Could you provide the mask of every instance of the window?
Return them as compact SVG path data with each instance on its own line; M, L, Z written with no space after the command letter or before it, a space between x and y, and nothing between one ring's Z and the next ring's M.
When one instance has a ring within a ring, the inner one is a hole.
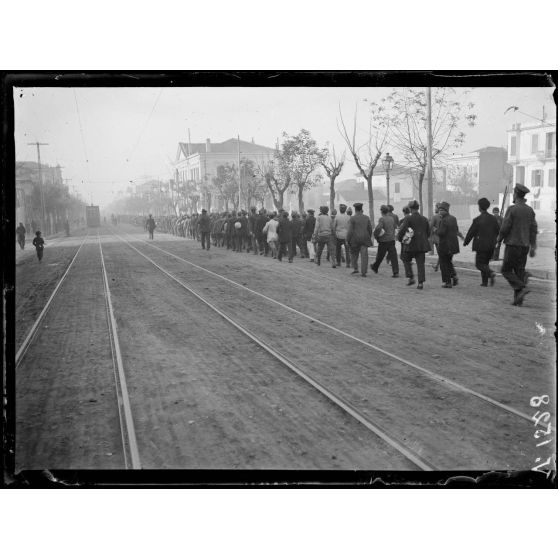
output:
M398 182L397 181L394 185L395 190L393 191L397 194L401 193L400 192L400 183Z
M531 137L531 153L533 154L537 152L538 150L538 136L537 134L533 134Z
M510 156L515 156L516 154L516 144L517 140L516 136L512 136L511 138L510 149Z
M548 184L549 187L551 188L555 188L556 186L556 169L549 169Z
M533 209L536 210L540 210L540 201L538 200L534 200L532 204Z
M543 185L543 173L542 169L535 169L537 170L532 170L531 183L531 187L542 187Z
M518 166L516 169L516 182L518 182L522 184L525 184L525 167L523 166Z
M546 136L545 158L550 158L554 157L556 148L555 145L555 139L556 135L553 131L552 133L547 133Z

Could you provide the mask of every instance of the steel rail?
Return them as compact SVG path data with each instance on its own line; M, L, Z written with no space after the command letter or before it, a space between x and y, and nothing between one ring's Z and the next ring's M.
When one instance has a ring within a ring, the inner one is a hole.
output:
M98 238L101 260L107 317L112 356L113 356L113 369L115 378L116 390L125 464L126 468L131 468L127 455L129 449L132 470L133 469L141 469L141 464L131 408L118 336L116 320L114 314L109 284L104 259L100 234L98 234ZM114 366L114 360L116 357L116 366Z
M404 364L441 383L446 386L450 386L463 393L467 393L509 413L533 423L533 418L529 415L479 392L442 376L423 367L375 345L352 335L329 324L258 292L185 259L144 240L138 239L139 241L191 266L223 280L266 300L284 308L325 327L339 334L351 339ZM553 426L552 431L556 431Z
M301 370L288 359L241 325L183 282L156 263L126 240L120 237L129 246L158 269L164 274L184 288L210 308L239 331L245 335L316 389L323 395L342 409L389 445L422 470L427 471L435 470L434 466L405 445L361 413L347 401L333 393L319 382Z
M65 272L59 281L38 317L31 328L16 354L15 361L15 366L17 367L23 358L35 336L38 327L48 310L54 298L76 259L82 247L85 243L89 235L86 235L67 268Z

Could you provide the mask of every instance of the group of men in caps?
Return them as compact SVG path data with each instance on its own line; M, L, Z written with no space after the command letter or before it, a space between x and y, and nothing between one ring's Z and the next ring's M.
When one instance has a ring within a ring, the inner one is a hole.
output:
M494 286L495 274L489 262L497 258L501 243L505 242L505 250L501 272L514 290L513 304L520 307L528 291L527 285L530 274L525 270L528 255L535 257L537 226L534 210L525 203L525 196L530 190L521 184L516 184L513 193L514 204L508 208L503 220L496 208L489 214L490 201L484 197L478 200L479 214L473 221L465 237L460 233L456 218L450 214L450 203L444 202L436 203L436 212L430 221L420 213L419 203L414 199L403 210L403 219L399 219L391 205L382 205L378 224L374 228L369 217L363 213L363 203L353 203L354 212L344 204L330 212L327 206L320 206L318 217L312 208L300 214L296 212L257 210L208 214L204 208L189 235L201 241L203 249L209 250L210 245L272 257L281 262L284 256L291 262L296 254L321 266L324 250L332 268L339 268L344 261L347 268L353 267L352 274L366 277L368 269L368 249L376 238L378 246L375 260L369 268L377 274L384 257L391 266L393 279L399 277L399 257L403 264L408 286L417 284L417 289L422 290L426 281L425 254L436 248L439 258L434 270L440 269L443 289L458 286L458 279L452 257L460 251L458 238L462 238L464 247L472 242L472 249L476 253L475 264L481 275L481 287ZM398 259L396 241L401 243L401 251ZM413 269L413 260L417 268L416 281Z

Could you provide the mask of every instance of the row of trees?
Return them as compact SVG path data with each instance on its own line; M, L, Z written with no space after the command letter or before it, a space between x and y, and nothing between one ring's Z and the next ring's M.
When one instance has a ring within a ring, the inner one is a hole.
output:
M226 208L238 209L241 203L245 207L262 203L266 195L270 195L276 208L283 208L285 193L290 192L297 194L299 210L304 210L303 193L322 181L324 172L330 184L330 207L333 208L335 197L335 182L345 165L346 151L339 155L330 144L320 148L307 129L302 129L296 136L283 133L282 142L267 161L240 160L240 170L233 163L218 167L216 176L209 180L170 185L166 196L175 212L182 210L197 211L201 196L205 205L210 207L217 197ZM428 137L426 127L428 106L425 90L409 88L396 90L376 103L363 99L366 109L366 117L360 118L356 106L352 120L352 126L347 124L339 106L338 130L359 172L367 183L369 216L374 223L374 195L371 180L385 150L391 151L400 163L418 177L418 200L423 208L423 182L427 172ZM457 100L455 91L450 88L434 88L432 96L431 111L432 133L432 161L438 165L448 150L459 148L463 143L465 135L462 129L464 124L475 125L474 103ZM463 92L460 99L468 99L468 92Z
M70 194L67 186L52 183L47 186L43 186L44 205L46 222L43 222L43 215L41 195L41 188L35 184L31 192L25 196L24 202L25 206L25 215L26 225L31 226L31 222L42 227L44 234L51 234L62 230L64 222L67 220L71 223L76 223L85 218L85 202Z

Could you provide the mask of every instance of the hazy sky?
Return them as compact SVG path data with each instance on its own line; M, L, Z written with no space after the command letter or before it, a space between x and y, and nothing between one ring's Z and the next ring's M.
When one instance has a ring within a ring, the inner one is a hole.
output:
M63 175L86 199L102 205L109 202L116 192L145 177L168 179L179 141L187 141L189 127L192 142L204 142L207 137L213 142L220 142L240 134L241 139L273 147L282 133L295 134L302 128L308 129L321 146L328 140L340 153L345 147L337 128L340 103L346 123L351 124L355 103L359 103L359 129L367 129L366 105L362 99L377 100L392 90L380 88L18 88L14 90L16 159L36 161L36 147L26 144L37 141L50 144L41 147L41 161L51 165L59 163L63 168ZM529 117L517 112L503 113L513 104L523 112L540 118L545 104L548 116L555 117L552 88L476 88L467 98L476 103L477 125L472 128L465 126L466 142L462 151L469 151L489 145L506 146L508 130L513 123L529 121ZM340 179L352 177L357 170L353 162L348 159ZM458 99L463 90L457 89Z

